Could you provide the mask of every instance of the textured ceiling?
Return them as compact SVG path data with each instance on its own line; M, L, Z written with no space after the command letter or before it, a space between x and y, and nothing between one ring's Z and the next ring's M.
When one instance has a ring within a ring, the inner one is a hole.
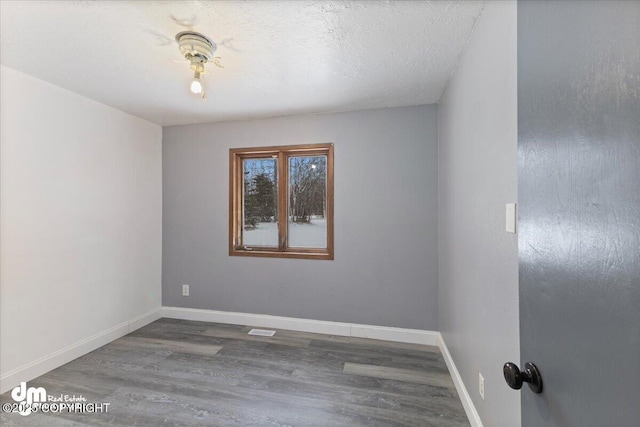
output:
M0 2L1 32L1 60L3 64L158 124L167 125L317 112L340 111L433 103L438 101L482 9L482 2L468 1L96 1L4 1ZM172 61L181 59L174 36L188 28L204 33L217 43L222 69L210 65L205 80L209 100L202 101L188 91L191 74L186 63Z

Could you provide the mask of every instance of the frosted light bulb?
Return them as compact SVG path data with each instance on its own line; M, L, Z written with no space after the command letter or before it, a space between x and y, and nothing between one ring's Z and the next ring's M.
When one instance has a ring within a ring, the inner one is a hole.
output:
M192 93L197 94L201 94L203 90L203 87L201 79L201 73L200 73L196 71L194 74L194 78L192 82L191 81L190 89Z
M202 84L199 79L194 79L191 83L190 88L191 92L195 94L199 94L202 93Z

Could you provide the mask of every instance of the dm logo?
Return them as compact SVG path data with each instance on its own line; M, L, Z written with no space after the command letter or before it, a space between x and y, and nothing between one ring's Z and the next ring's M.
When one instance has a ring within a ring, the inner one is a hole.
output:
M14 388L11 392L11 397L17 402L22 402L23 404L19 405L19 414L25 416L29 415L32 411L34 404L46 402L47 400L47 394L45 388L41 387L27 387L26 382L21 382L19 386Z

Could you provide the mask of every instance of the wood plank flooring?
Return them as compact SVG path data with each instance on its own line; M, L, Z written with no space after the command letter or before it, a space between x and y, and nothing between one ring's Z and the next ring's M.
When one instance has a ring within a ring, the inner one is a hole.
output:
M45 387L48 395L82 395L91 403L110 403L107 413L33 413L27 416L11 413L0 412L0 426L243 426L375 426L440 426L449 427L470 426L442 356L436 347L280 330L273 337L247 336L250 327L168 319L161 319L29 382L28 386ZM13 402L9 392L0 396L1 403Z

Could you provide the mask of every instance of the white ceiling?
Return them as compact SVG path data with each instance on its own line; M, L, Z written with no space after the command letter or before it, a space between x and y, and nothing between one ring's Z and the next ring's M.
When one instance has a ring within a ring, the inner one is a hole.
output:
M1 60L3 64L161 125L170 125L304 113L351 110L434 103L438 101L483 7L481 1L120 1L1 1ZM217 43L224 70L208 64L206 82L208 101L202 101L190 93L188 87L192 76L187 63L172 61L181 59L174 36L188 27L207 35Z

